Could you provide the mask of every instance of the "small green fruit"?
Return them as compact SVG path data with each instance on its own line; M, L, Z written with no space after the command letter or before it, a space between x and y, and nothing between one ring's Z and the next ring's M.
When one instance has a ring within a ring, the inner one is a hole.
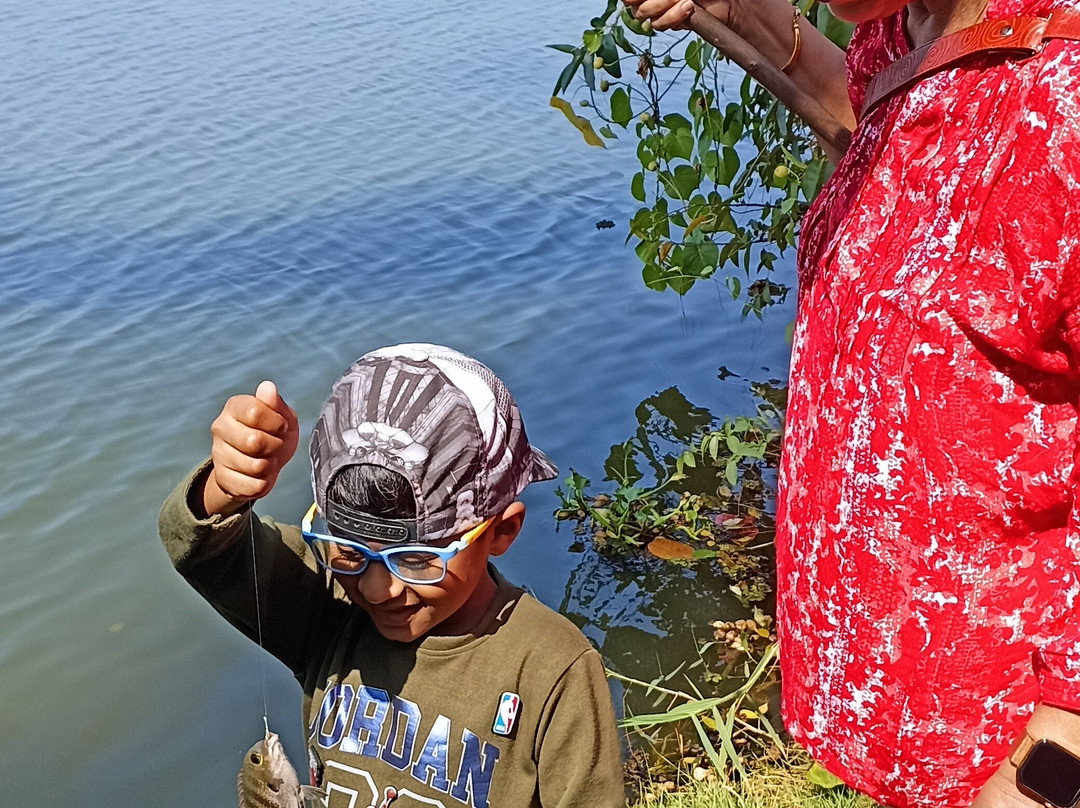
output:
M601 92L607 92L609 88L609 82L605 79L601 79L599 83L599 88Z
M656 160L651 160L647 166L647 170L651 172L655 172L658 168L658 164Z
M664 67L670 66L672 62L672 58L670 54L666 54L663 58L662 63Z
M640 121L645 124L649 124L652 120L652 114L649 112L642 112L639 116Z
M646 35L650 35L653 31L653 27L650 19L644 19L641 24L642 32Z
M603 68L605 63L603 57L599 55L595 55L593 61L593 67L598 70Z
M590 107L590 103L587 99L583 99L579 101L579 105L582 107Z
M781 164L774 168L773 175L774 181L783 182L789 177L790 172L788 166Z

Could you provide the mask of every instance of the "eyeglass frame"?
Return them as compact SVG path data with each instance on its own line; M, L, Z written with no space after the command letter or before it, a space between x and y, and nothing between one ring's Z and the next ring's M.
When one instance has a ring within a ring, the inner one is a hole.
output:
M380 561L395 578L409 585L437 585L445 579L448 561L470 545L494 523L496 517L491 517L470 529L459 538L445 547L419 543L389 547L378 551L372 549L362 542L314 532L311 528L318 509L317 503L312 503L301 523L301 535L311 551L317 564L333 574L352 576L361 574L367 570L371 561ZM412 580L403 576L389 559L391 555L404 552L419 552L434 555L442 561L439 578L424 580ZM356 571L346 571L334 568L323 562L314 546L318 540L357 551L364 557L364 564Z

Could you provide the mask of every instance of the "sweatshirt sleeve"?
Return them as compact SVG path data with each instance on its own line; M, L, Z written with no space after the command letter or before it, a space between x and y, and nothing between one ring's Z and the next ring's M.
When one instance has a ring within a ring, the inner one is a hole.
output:
M619 738L610 694L599 654L591 648L575 659L552 691L544 710L537 739L539 794L543 808L569 808L580 806L595 808L623 808L625 801Z
M231 624L286 664L298 676L320 625L326 622L320 618L334 602L324 574L318 571L296 527L279 525L270 520L257 520L252 509L227 517L216 515L200 519L191 506L193 494L199 491L210 468L209 460L192 471L166 499L159 516L159 536L175 568L196 591ZM256 590L260 604L256 610Z

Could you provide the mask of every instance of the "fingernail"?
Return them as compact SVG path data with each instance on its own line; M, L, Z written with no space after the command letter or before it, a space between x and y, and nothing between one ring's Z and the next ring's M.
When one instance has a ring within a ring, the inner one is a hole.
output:
M691 0L684 0L681 4L681 10L687 12L691 12L695 7L695 3Z

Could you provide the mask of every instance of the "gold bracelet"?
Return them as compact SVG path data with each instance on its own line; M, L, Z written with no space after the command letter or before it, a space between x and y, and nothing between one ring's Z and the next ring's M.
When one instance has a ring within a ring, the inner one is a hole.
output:
M799 21L802 15L800 8L795 7L792 20L792 25L794 37L793 49L790 56L781 69L786 75L797 61L801 50L801 31Z

